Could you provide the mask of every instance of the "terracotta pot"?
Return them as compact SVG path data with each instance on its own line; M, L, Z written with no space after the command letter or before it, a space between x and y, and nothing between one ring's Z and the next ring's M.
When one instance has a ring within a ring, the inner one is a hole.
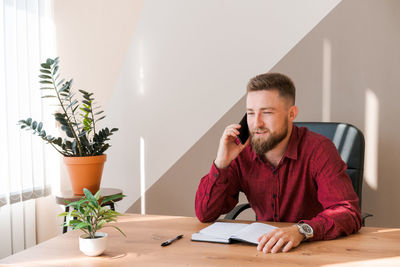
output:
M83 157L64 157L64 162L68 170L74 194L77 195L83 195L83 189L86 188L94 194L99 190L101 181L104 164L106 160L106 155Z

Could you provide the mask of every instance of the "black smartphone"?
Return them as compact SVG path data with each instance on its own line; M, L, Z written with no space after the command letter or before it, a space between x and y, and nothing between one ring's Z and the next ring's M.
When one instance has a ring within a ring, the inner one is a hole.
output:
M245 144L247 140L249 137L249 130L247 122L247 113L245 113L244 117L242 119L239 124L241 125L241 128L237 131L239 131L239 135L237 136L241 144Z

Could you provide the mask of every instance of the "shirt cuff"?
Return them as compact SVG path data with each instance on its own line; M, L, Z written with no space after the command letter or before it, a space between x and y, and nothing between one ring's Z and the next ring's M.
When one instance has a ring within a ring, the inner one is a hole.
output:
M323 230L323 225L321 225L318 221L314 220L302 220L297 223L305 223L311 226L313 230L313 237L307 240L312 241L322 240L323 238L324 228Z

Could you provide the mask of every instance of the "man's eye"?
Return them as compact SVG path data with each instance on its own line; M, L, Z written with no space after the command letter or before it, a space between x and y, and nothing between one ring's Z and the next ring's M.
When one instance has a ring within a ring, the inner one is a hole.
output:
M248 112L247 115L249 116L253 116L255 114L253 113Z
M271 112L263 112L263 114L267 114L268 115L273 113Z

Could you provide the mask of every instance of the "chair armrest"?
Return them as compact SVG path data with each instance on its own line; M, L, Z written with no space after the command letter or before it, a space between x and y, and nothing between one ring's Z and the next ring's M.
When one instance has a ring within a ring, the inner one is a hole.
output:
M243 211L251 207L249 203L244 203L246 204L240 204L234 207L224 218L225 219L231 220L235 220L238 215Z
M362 216L362 226L365 226L365 219L369 217L372 217L374 215L367 213L362 213L361 218Z

